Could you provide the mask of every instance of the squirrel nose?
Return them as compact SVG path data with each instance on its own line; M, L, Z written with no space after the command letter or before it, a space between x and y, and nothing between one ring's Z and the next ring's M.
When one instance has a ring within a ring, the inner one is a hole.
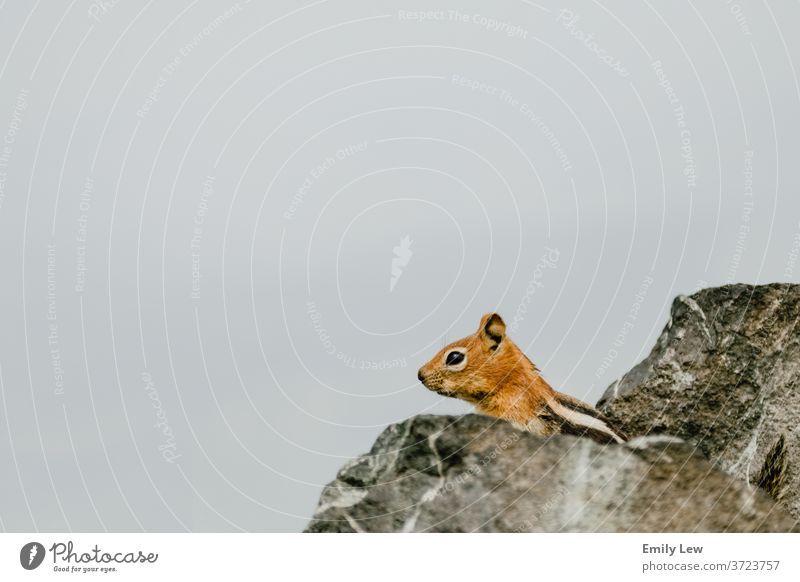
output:
M423 369L420 369L417 376L419 381L421 382L424 380L424 376L422 370Z

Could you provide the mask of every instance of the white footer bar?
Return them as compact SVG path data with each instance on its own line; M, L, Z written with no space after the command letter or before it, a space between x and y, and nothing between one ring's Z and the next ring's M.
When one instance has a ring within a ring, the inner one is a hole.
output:
M252 580L364 580L453 579L520 580L740 580L767 581L800 580L800 535L796 534L330 534L20 534L0 534L0 580L145 580L149 581L197 579Z

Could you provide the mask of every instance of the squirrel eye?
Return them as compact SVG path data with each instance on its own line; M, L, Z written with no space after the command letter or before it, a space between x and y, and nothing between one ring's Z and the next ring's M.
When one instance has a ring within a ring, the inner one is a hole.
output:
M446 360L446 364L449 366L454 366L460 364L465 358L465 353L458 351L452 351L447 355Z

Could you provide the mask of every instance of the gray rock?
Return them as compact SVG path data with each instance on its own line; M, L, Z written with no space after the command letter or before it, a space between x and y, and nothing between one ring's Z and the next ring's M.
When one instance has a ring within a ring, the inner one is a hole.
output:
M520 431L505 422L483 416L469 415L461 417L419 416L388 428L377 440L370 453L350 462L324 491L308 532L513 532L517 531L546 532L566 531L587 532L735 531L739 532L796 531L796 521L762 492L715 469L695 448L682 441L664 436L639 438L623 446L602 446L588 439L560 436L545 439Z
M800 326L800 285L775 284L760 286L736 285L704 290L690 297L679 297L674 301L670 320L650 355L609 388L597 406L629 435L668 434L677 436L697 446L716 467L743 481L752 482L767 453L781 434L785 434L789 457L788 481L783 502L795 518L800 518L800 431L796 428L800 418Z

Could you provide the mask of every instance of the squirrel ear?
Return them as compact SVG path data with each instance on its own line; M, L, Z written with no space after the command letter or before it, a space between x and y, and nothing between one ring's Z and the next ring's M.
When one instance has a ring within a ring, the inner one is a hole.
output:
M498 346L505 336L506 326L499 314L495 313L490 313L483 316L478 332L488 349L495 350Z

